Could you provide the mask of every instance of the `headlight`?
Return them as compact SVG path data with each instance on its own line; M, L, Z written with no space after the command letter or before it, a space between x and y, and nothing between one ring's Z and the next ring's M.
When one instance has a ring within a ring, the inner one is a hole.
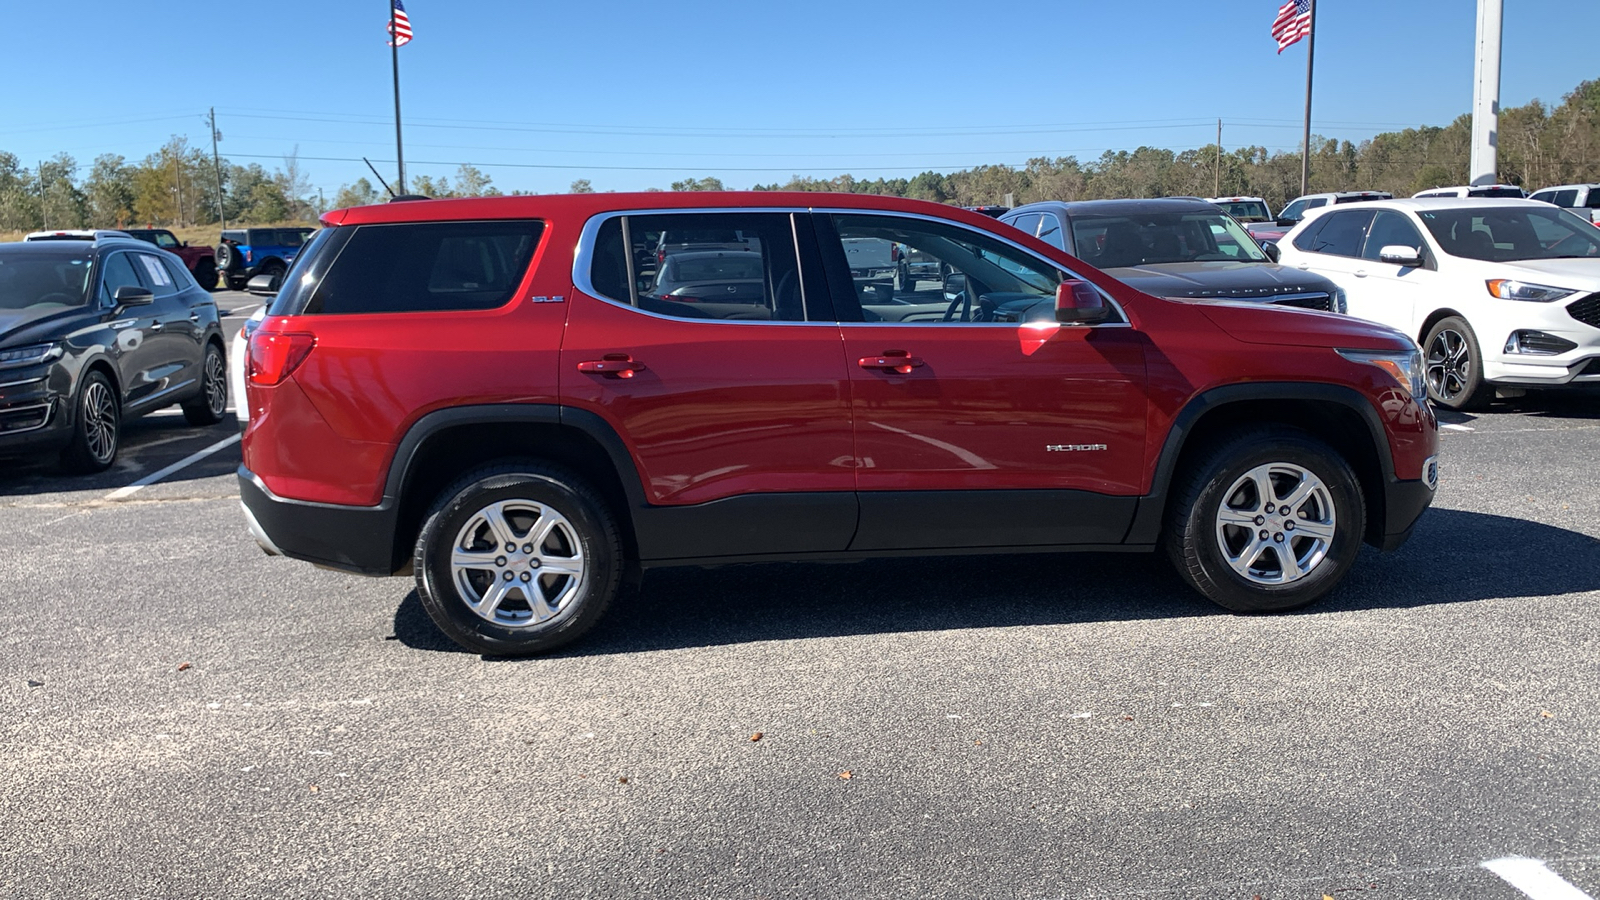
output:
M1330 296L1330 308L1332 312L1343 314L1347 313L1347 296L1344 289L1336 287Z
M1534 284L1508 279L1491 279L1486 282L1487 291L1493 296L1502 299L1535 302L1551 302L1576 294L1576 290L1544 285Z
M1409 391L1412 397L1420 403L1426 399L1426 387L1423 362L1420 350L1400 351L1381 351L1340 349L1336 353L1349 360L1375 366L1390 375L1399 386Z
M17 367L42 363L56 359L64 354L59 344L46 344L31 345L12 349L0 350L0 367Z

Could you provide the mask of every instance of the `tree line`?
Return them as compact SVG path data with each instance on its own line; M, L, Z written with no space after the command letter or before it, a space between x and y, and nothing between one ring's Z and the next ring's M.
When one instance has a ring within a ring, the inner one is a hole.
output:
M341 187L330 203L313 193L295 152L270 173L259 164L237 165L221 159L220 175L211 155L178 136L136 164L116 154L99 155L86 170L64 152L29 169L14 155L0 150L0 231L140 224L176 225L266 222L312 220L325 209L381 202L384 196L364 177ZM968 206L1039 201L1138 197L1240 195L1261 196L1276 210L1299 193L1300 154L1251 146L1223 150L1215 144L1181 151L1151 147L1112 151L1086 162L1074 156L1032 159L1022 166L986 165L949 173L926 171L911 178L859 179L847 173L828 179L796 175L785 183L755 184L753 190L834 191L907 197ZM1468 182L1471 118L1463 114L1446 127L1427 126L1380 134L1359 143L1316 137L1312 138L1310 191L1380 190L1406 197L1422 189ZM1600 80L1584 81L1553 107L1538 100L1500 112L1498 158L1500 181L1533 190L1549 185L1600 180ZM454 178L415 176L405 190L437 198L499 195L490 178L472 165L461 165ZM669 190L723 190L723 181L709 177L672 182ZM569 188L574 193L595 191L589 179L579 178Z

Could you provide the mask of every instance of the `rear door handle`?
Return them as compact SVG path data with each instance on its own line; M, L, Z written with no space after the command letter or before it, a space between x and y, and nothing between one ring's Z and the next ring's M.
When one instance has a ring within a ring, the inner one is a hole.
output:
M887 350L882 356L863 357L858 360L858 365L862 368L872 370L894 371L900 374L908 374L915 368L924 366L924 362L921 358L912 356L906 351L900 350Z
M149 326L151 331L160 331L164 328L164 323L160 321L155 321Z
M633 360L629 354L607 354L602 359L578 362L577 367L579 372L587 374L598 374L610 378L632 378L638 372L643 371L647 368L643 363Z
M111 322L109 327L114 330L121 330L138 325L137 320L132 319L128 320L119 320Z
M1367 272L1363 269L1359 269L1354 271L1354 275L1359 278L1363 278L1367 277Z

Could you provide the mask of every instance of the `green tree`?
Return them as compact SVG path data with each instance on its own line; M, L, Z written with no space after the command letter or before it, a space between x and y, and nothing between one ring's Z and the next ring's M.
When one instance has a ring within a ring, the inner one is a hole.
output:
M573 181L569 187L569 193L576 194L586 194L595 192L589 179L585 178L580 178Z
M361 177L352 185L342 185L335 197L333 203L333 208L343 208L376 204L381 201L382 196L365 177Z
M130 221L133 215L135 195L133 170L122 156L114 154L104 154L96 158L84 186L87 215L90 224L99 227L121 227Z

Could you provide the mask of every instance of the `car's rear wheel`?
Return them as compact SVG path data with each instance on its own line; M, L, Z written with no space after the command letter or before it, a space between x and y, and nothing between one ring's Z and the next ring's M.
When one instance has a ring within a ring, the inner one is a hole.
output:
M897 293L912 293L915 289L915 282L907 264L901 263L896 272L895 289Z
M1243 431L1213 445L1186 469L1169 511L1165 537L1166 549L1179 574L1202 594L1223 607L1239 612L1266 612L1292 609L1315 602L1334 588L1356 558L1365 528L1365 506L1358 482L1348 463L1325 443L1308 434L1285 427L1270 426Z
M1473 330L1463 318L1451 316L1441 320L1430 330L1424 341L1425 377L1429 396L1436 403L1454 410L1475 410L1486 406L1493 400L1493 388L1483 377L1481 349Z
M202 385L201 392L192 399L181 404L181 408L187 421L192 425L207 426L221 422L225 414L228 395L226 363L222 352L215 344L208 344L202 361L201 374Z
M619 590L622 550L614 518L602 498L578 476L563 468L530 461L495 465L475 470L444 491L426 518L415 548L414 563L419 595L432 620L450 639L470 650L491 655L522 656L550 651L579 638L601 618Z
M110 381L100 372L90 372L83 378L75 406L72 431L69 443L60 458L61 467L69 473L83 474L103 471L111 466L116 457L120 441L120 405Z
M203 259L195 267L193 275L199 285L207 291L215 291L218 286L217 267L212 259Z

